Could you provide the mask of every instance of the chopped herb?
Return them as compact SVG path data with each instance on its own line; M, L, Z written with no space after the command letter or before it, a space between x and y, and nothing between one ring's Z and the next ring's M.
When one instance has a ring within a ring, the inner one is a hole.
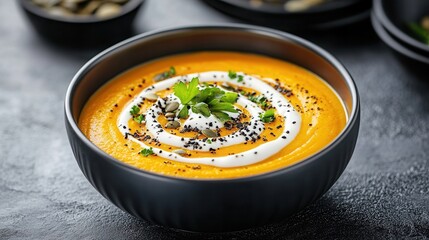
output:
M146 148L141 150L140 153L142 155L146 157L150 155L154 154L152 147L148 148Z
M237 93L233 92L227 92L221 97L221 101L225 102L234 103L237 101L238 95Z
M171 66L168 73L169 76L174 76L176 73L176 71L174 67L172 66Z
M161 81L174 76L175 74L176 76L176 71L174 67L172 66L171 65L170 69L164 72L160 73L156 75L155 74L154 80L157 81Z
M139 114L140 110L140 108L136 105L132 106L132 107L130 111L130 114L133 116L135 116Z
M211 139L207 139L206 143L207 142L209 144L213 143L212 142L212 140Z
M244 80L244 76L242 75L237 74L235 71L229 70L228 73L229 78L232 80L237 79L237 82L243 82Z
M266 123L273 122L275 118L275 110L273 109L269 109L259 116L262 122Z
M267 103L267 99L263 96L254 96L247 94L249 95L248 98L251 101L259 105L260 106L264 109L268 108L270 106L268 102Z
M141 114L136 117L134 117L134 121L140 124L144 121L145 121L145 116L142 114Z
M230 79L234 79L237 78L237 73L235 71L229 70L228 73L228 75Z

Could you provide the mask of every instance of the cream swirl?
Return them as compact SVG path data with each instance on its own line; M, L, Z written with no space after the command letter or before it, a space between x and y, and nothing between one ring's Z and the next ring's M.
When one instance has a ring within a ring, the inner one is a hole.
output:
M259 92L267 99L271 101L273 106L276 110L278 116L284 118L284 127L281 135L272 141L266 142L249 150L225 156L205 157L198 158L198 152L204 152L244 143L261 135L262 131L265 129L264 124L259 118L259 115L265 111L244 96L239 94L237 104L241 106L247 110L251 116L249 126L239 130L226 136L219 137L223 141L214 141L209 144L205 141L201 139L179 137L163 130L157 119L163 107L170 102L178 100L172 93L165 99L160 98L146 111L146 125L151 137L161 144L165 144L179 148L188 149L196 151L192 158L154 147L153 152L157 155L166 159L188 163L203 164L221 167L238 167L253 164L264 160L277 153L291 142L299 132L301 124L301 118L299 114L285 97L271 86L255 76L246 75L243 73L236 73L244 76L242 81L233 81L236 86L254 89ZM189 82L193 77L198 77L201 82L233 82L228 76L228 72L216 71L205 72L185 75L170 78L146 88L124 107L118 119L118 128L121 133L144 148L151 147L130 135L128 131L128 123L132 115L129 113L132 107L139 104L150 94L165 90L172 87L176 82L180 81ZM222 128L223 124L213 116L207 118L203 116L190 111L190 115L184 124L194 128L202 129L205 128ZM234 117L232 112L231 116Z

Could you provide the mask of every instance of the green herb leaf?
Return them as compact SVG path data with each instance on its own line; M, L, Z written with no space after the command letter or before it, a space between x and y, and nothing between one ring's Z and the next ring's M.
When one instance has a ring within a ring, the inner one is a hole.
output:
M207 139L206 143L207 142L209 144L213 143L212 142L212 140L211 139Z
M215 87L207 87L202 90L201 90L199 94L195 96L196 97L192 100L193 104L195 104L199 102L209 102L216 98L220 98L226 93L219 88Z
M265 113L259 115L261 116L259 116L262 122L266 123L273 122L275 118L275 111L274 109L270 109L266 111L265 112Z
M227 102L222 102L218 99L214 99L209 103L210 109L213 112L229 112L236 113L238 112L231 103Z
M228 73L228 75L230 79L234 79L237 78L237 73L235 71L229 70Z
M211 113L221 121L224 122L231 120L231 119L228 114L227 114L223 112L213 112Z
M130 113L132 116L136 116L138 113L139 115L140 109L137 105L136 105L132 106L132 107L130 111Z
M148 148L146 148L141 150L140 153L142 155L146 157L150 155L154 154L152 147Z
M145 116L142 114L141 114L136 117L134 117L134 121L140 124L144 121L145 121Z
M201 114L206 117L209 117L211 113L211 112L207 104L203 102L200 102L192 106L192 111L195 113Z
M196 77L197 78L193 78L189 84L185 84L184 82L179 82L175 84L173 88L174 92L174 93L180 100L183 105L185 105L191 101L200 91L198 87L199 81L200 80Z
M176 73L176 71L174 67L172 65L169 70L158 74L154 76L154 80L157 81L161 81L174 76Z
M178 114L178 117L182 119L186 119L188 117L189 113L188 106L186 105L185 104Z
M244 80L244 76L242 75L238 75L238 79L237 82L243 82Z
M174 67L172 65L169 70L169 76L174 76L176 73L176 71Z
M234 103L237 101L238 95L237 93L233 92L227 92L219 99L223 102Z

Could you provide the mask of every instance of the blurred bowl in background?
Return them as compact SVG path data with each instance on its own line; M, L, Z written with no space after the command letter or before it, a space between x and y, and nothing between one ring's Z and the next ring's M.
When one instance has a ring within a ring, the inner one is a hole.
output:
M30 0L19 0L18 3L27 17L29 21L36 31L43 37L57 43L73 46L80 46L109 45L124 39L132 35L133 29L133 22L144 0L131 0L123 6L119 13L108 17L101 18L94 16L79 17L73 16L62 16L57 14L53 14L38 6Z
M371 17L372 24L375 31L382 41L398 54L397 55L402 62L411 67L415 70L422 71L427 71L429 63L429 57L422 55L411 50L398 41L391 35L388 32L379 21L374 12Z
M429 45L425 44L417 39L413 34L409 27L409 23L416 23L420 22L421 18L426 15L429 15L429 0L374 0L373 6L375 16L380 23L395 39L397 41L406 48L408 48L419 55L423 55L429 58Z
M305 9L291 11L286 8L283 1L241 0L205 0L206 3L223 12L241 19L257 24L290 31L296 31L312 29L324 29L342 26L360 21L366 19L369 15L369 11L372 4L371 0L347 0L327 1Z

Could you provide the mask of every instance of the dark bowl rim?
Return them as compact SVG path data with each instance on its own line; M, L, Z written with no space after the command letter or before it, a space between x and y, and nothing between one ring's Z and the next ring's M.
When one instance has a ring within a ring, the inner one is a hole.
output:
M21 7L31 13L41 18L48 19L54 21L65 23L73 23L77 24L96 23L107 22L121 17L128 14L143 4L146 0L131 0L122 7L122 11L118 14L111 17L105 18L97 18L93 16L82 18L73 17L67 18L63 17L59 17L48 13L39 7L34 5L35 4L30 3L30 0L19 0L18 2Z
M352 77L345 67L334 57L326 51L314 44L297 36L284 32L268 28L245 24L229 23L221 24L186 25L186 26L165 28L144 33L135 36L114 45L98 54L86 63L75 75L70 83L66 93L64 104L65 121L69 125L76 136L94 152L121 168L146 177L164 181L200 182L211 183L235 183L251 181L256 181L281 175L294 170L319 159L319 156L323 155L330 151L348 136L356 123L359 123L360 107L359 93L356 85ZM243 177L219 179L203 178L188 178L171 176L136 168L117 159L104 152L93 143L82 133L73 117L72 108L72 98L77 86L85 74L105 56L113 52L141 39L162 34L187 31L197 30L200 29L210 29L212 30L219 29L252 32L267 36L275 37L279 39L291 41L314 52L326 60L341 73L351 93L352 99L352 107L350 116L342 132L332 141L323 148L314 154L291 165L267 172Z
M402 41L410 45L426 52L429 53L429 45L426 45L414 38L397 27L389 18L386 13L384 7L383 9L382 1L384 0L373 0L373 11L375 15L380 21L380 22L388 32Z
M282 11L278 10L268 9L263 10L261 9L251 7L250 1L246 1L246 4L237 4L235 0L204 0L207 1L217 1L235 8L239 8L250 12L263 13L261 14L292 16L296 16L314 14L321 14L325 13L341 11L345 8L350 8L357 4L360 4L367 0L356 0L350 1L346 4L344 4L340 7L336 6L323 6L323 4L320 6L316 6L306 10L302 11L293 12L287 11L283 9Z
M401 44L397 41L391 36L390 36L388 31L384 28L382 24L377 17L375 12L374 11L371 15L371 19L372 25L376 33L385 44L399 53L407 57L422 63L429 64L429 58L412 51Z

